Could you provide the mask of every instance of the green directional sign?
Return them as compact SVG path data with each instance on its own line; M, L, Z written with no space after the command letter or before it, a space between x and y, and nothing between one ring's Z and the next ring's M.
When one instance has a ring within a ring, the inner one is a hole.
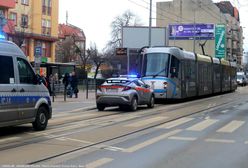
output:
M226 29L225 25L221 24L217 24L215 27L215 57L220 58L225 58L226 56Z

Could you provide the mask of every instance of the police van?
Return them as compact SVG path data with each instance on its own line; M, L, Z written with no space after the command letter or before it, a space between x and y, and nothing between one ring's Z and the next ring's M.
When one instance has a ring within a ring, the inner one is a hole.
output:
M50 97L47 88L43 85L39 76L35 74L33 69L27 60L24 54L18 46L11 42L3 40L0 40L0 127L12 126L17 125L28 123L32 123L34 129L40 131L46 129L49 120L52 116L52 110Z

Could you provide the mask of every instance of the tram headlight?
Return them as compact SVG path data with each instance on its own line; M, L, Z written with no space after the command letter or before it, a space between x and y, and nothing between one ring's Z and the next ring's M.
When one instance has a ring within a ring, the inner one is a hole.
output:
M163 85L164 83L164 88L165 90L168 86L168 82L164 82Z

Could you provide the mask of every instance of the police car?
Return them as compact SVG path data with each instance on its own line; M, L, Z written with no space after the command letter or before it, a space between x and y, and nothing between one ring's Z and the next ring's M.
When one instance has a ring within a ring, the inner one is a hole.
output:
M146 105L150 108L154 107L155 98L154 100L154 93L152 89L135 76L131 75L125 75L127 76L122 76L114 78L110 78L108 79L98 88L96 97L96 101L97 107L99 111L104 111L105 107L114 106L119 106L122 110L128 109L131 111L136 111L139 104L140 105Z
M49 120L52 116L52 110L50 97L47 88L42 84L39 76L35 74L32 68L21 49L13 43L5 40L0 40L0 127L3 127L17 125L28 123L32 123L34 129L39 131L46 129Z

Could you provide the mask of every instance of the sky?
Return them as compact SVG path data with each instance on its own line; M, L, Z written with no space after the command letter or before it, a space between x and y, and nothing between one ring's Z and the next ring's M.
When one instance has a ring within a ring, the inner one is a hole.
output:
M149 20L149 0L59 0L59 23L66 23L66 11L68 11L68 22L71 24L81 28L84 32L86 36L86 47L89 48L90 44L95 43L99 50L104 48L111 37L111 23L116 17L120 15L127 10L131 11L140 18L142 23L146 26L148 26ZM245 39L244 44L245 51L248 51L248 0L231 0L232 3L239 7L240 12L241 24L244 28L244 35ZM155 18L156 14L156 2L163 1L167 0L153 0L153 10L152 17ZM156 22L153 18L153 26L155 26ZM214 0L214 2L218 2L220 0Z

